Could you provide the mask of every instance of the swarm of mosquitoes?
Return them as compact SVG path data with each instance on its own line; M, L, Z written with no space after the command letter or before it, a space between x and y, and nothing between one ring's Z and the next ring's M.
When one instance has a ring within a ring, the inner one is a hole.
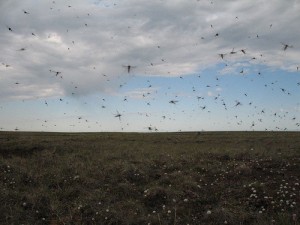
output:
M237 99L231 106L227 104L220 94L219 94L213 98L216 103L221 103L224 110L228 110L229 107L234 108L241 107L245 105L253 106L255 109L259 108L251 101L244 103ZM238 49L232 48L232 50L230 51L217 54L217 57L226 62L225 66L228 66L226 58L234 55L241 54L247 56L248 54L247 49ZM207 110L207 114L211 112L206 105L201 105L207 97L197 95L196 98L200 110ZM282 119L287 117L289 112L276 112L275 113L269 112L270 115L274 117L274 123L276 119ZM63 79L63 71L60 71L50 68L49 73L55 78ZM151 97L152 93L151 91L142 94L142 98L147 99L146 106L151 106ZM129 65L121 65L128 74L132 74L132 72L137 66L127 64ZM282 51L287 51L293 47L293 45L287 43L281 42ZM176 106L181 102L177 98L177 94L174 99L169 100L168 104ZM121 122L122 122L123 115L116 109L116 113L111 114ZM292 95L292 93L285 88L280 87L276 89L286 95ZM261 118L256 121L252 121L249 128L254 128L257 123L262 123L263 121ZM162 115L161 120L176 120L170 115ZM158 129L150 124L148 127L144 127L147 131L158 131ZM268 84L264 84L265 88L271 87L273 91L277 82L277 81ZM244 122L235 114L236 124L241 126ZM23 52L28 50L28 46L23 46L15 51ZM10 32L17 32L12 26L6 25L7 31ZM256 110L258 114L262 115L267 113L267 109ZM300 127L300 123L296 121L296 117L292 115L292 121L295 121L295 126ZM22 13L26 16L31 16L31 13L27 10L22 10ZM222 34L220 32L216 32L212 37L216 38L220 38ZM106 109L105 101L106 102L105 98L101 98L102 103L101 108ZM78 87L73 81L74 91L71 95L75 95ZM2 62L1 64L6 68L10 68L12 65ZM149 117L149 113L143 113L139 112L138 115ZM257 60L258 56L249 56L249 60ZM152 84L147 79L147 87L152 89ZM77 120L89 122L87 119L83 119L80 115ZM101 75L106 78L108 83L110 81L105 73ZM168 61L164 58L161 58L161 63L165 63ZM194 84L191 88L193 92L197 92ZM123 102L128 102L128 97L124 96ZM155 62L150 62L148 66L155 66ZM119 85L121 89L127 83L125 82ZM211 88L213 84L206 84L206 88ZM244 75L245 70L241 69L239 73ZM254 38L260 39L261 37L258 33ZM15 85L19 85L22 83L16 80ZM88 23L83 23L83 27L88 27ZM59 102L64 102L64 98L59 98ZM32 32L30 35L37 36L38 34ZM161 49L163 46L157 45L157 49ZM48 103L45 99L44 104L48 107ZM248 93L244 93L244 97L248 97ZM210 24L211 29L214 29L213 24ZM202 36L200 39L204 40L207 38ZM295 71L299 71L299 66L297 66ZM178 77L183 81L183 75ZM19 131L19 128L15 127L15 131ZM273 25L270 23L269 28L271 29ZM216 81L219 82L219 77L216 77ZM72 7L71 5L67 5L68 9ZM49 8L49 10L53 10L54 6ZM76 41L71 41L74 46ZM55 6L55 0L51 3ZM260 71L256 75L262 75ZM300 81L296 85L300 87ZM240 18L236 16L235 19L237 20ZM197 78L201 79L200 74ZM90 12L86 15L90 16ZM68 28L66 32L70 32ZM262 53L259 57L263 57ZM129 25L128 29L132 28ZM44 123L48 122L45 119ZM168 90L172 88L169 86ZM219 87L217 83L216 87ZM152 100L155 100L154 96ZM182 112L186 112L183 109ZM69 126L75 126L74 124ZM275 128L279 129L281 128L277 127ZM288 128L284 128L285 131Z

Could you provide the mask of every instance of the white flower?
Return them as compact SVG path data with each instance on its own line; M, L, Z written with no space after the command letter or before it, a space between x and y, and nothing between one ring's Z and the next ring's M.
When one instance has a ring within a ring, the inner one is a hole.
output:
M294 214L292 215L293 221L296 221L297 217L297 216L298 215Z
M209 215L212 213L211 210L208 210L207 213Z

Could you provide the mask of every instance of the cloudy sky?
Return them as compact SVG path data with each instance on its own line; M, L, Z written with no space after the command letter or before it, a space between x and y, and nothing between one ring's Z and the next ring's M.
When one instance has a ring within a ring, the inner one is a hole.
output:
M296 0L245 0L241 1L229 0L148 0L42 0L1 0L0 8L0 130L40 131L142 131L243 130L300 130L300 2Z

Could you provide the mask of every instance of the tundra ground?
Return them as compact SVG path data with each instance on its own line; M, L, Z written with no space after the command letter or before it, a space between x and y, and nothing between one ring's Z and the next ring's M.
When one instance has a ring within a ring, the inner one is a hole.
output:
M122 225L155 224L159 225L208 224L299 224L300 208L300 132L198 132L176 133L48 133L0 132L0 139L0 215L0 224L47 224L51 225L62 224L107 224Z

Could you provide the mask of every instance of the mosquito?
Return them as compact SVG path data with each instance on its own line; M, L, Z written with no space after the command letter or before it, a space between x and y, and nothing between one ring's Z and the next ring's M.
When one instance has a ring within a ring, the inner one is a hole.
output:
M126 65L125 67L124 65L122 66L127 68L127 71L129 74L132 68L136 68L136 66Z
M281 43L283 46L283 50L285 51L289 48L293 48L293 46L291 45L287 45L289 44L283 43L281 41Z
M114 114L114 116L119 118L119 120L121 120L121 116L122 116L117 110L117 114Z
M175 100L173 100L169 101L170 104L174 104L174 105L179 101Z

